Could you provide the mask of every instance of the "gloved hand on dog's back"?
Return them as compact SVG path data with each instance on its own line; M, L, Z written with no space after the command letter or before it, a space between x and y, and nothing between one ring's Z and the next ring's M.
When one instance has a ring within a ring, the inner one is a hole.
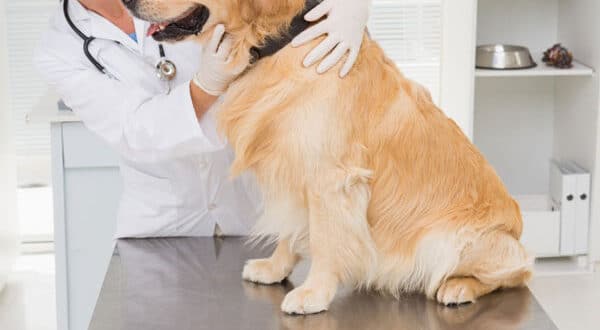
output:
M315 22L327 16L324 20L308 29L296 37L292 42L292 46L297 47L307 43L323 35L328 35L319 45L308 54L304 61L304 65L308 67L322 60L317 69L317 73L324 73L339 63L347 53L348 57L340 72L340 78L348 74L358 58L370 12L371 0L325 0L306 15L305 20Z
M226 35L224 25L217 25L210 40L207 44L202 53L200 70L194 77L194 83L208 94L215 96L220 96L226 91L232 81L233 81L245 70L249 63L245 63L236 67L232 67L230 57L232 45L232 41L231 37Z
M347 53L348 56L340 72L340 77L344 77L349 73L356 61L362 44L363 36L370 13L371 0L325 0L304 16L307 21L316 22L326 16L322 21L311 27L296 37L292 42L292 46L297 47L307 43L323 35L327 35L326 39L310 52L304 60L304 65L308 67L321 60L316 72L324 73L332 68L340 62ZM248 63L239 67L231 67L229 60L232 45L231 40L225 33L224 25L218 25L215 29L210 41L204 50L202 56L202 65L200 70L194 78L194 83L208 94L216 96L220 96L225 92L232 81L245 70Z

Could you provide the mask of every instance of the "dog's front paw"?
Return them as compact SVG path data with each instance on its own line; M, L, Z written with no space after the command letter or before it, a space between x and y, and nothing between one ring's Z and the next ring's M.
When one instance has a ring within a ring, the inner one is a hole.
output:
M437 300L438 302L447 306L455 306L474 302L476 297L474 288L472 287L471 280L467 279L458 278L454 278L446 281L439 289L437 293Z
M300 287L295 289L288 293L282 303L281 308L285 313L292 314L312 314L321 312L327 310L333 298L334 293L331 293L327 290L308 288Z
M243 270L243 274L242 275L243 279L251 282L269 285L282 282L289 274L283 268L273 264L273 262L269 259L254 259L247 262Z

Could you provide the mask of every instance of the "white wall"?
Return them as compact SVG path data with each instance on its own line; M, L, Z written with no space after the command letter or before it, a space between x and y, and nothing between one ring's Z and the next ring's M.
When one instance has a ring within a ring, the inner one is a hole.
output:
M48 87L41 75L32 64L32 58L42 33L47 29L50 17L55 14L59 6L59 0L3 0L6 4L7 19L1 22L7 22L7 40L9 52L8 56L10 81L11 107L15 137L15 147L17 156L18 186L41 185L50 185L50 126L47 119L55 114L57 98Z
M555 42L557 34L558 4L561 0L479 0L477 41L478 45L499 43L504 44L514 44L526 46L534 53L541 53Z
M549 186L549 161L553 157L555 110L555 79L551 77L533 78L477 78L475 93L475 128L474 141L495 168L511 193L515 195L538 195L547 194ZM558 0L479 0L477 34L477 45L500 43L522 45L530 49L535 61L541 66L541 52L555 43L558 38Z
M17 191L16 174L16 167L11 113L8 108L8 87L6 41L6 23L5 5L4 1L0 1L0 290L2 289L17 252L18 240L16 226L16 207L17 203L16 196Z
M554 132L555 82L553 78L477 78L475 104L475 120L474 139L475 143L499 174L512 195L543 195L548 193L549 185L549 161L552 157L554 142Z

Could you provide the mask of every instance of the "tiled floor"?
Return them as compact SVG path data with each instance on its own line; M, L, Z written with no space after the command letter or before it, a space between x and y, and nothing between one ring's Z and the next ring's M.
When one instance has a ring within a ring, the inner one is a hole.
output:
M571 275L541 277L535 278L530 284L530 288L542 306L560 329L587 330L595 330L600 329L600 271L593 274Z
M21 330L56 330L53 254L43 255L29 255L20 257L17 263L15 273L11 278L6 289L0 296L0 329ZM565 330L595 330L600 329L600 272L591 274L539 277L534 279L530 285L531 289L544 308L559 328Z

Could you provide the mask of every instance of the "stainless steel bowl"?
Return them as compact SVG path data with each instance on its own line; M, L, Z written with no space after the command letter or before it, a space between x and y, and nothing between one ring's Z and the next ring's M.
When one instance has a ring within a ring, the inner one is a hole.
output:
M520 46L508 45L499 45L486 45L477 47L476 64L477 68L485 69L506 70L523 69L532 68L537 65L534 61L528 48Z

